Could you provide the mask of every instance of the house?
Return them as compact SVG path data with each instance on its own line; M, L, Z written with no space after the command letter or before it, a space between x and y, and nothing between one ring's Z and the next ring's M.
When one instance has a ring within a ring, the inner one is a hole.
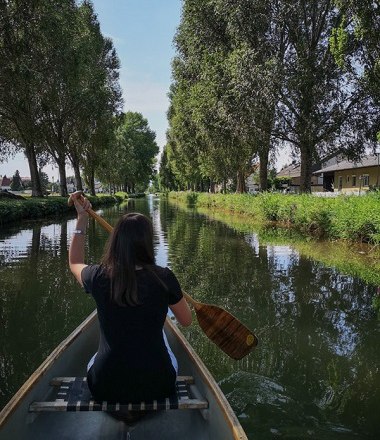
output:
M376 154L363 157L362 160L357 162L345 160L341 161L334 165L326 166L314 172L315 175L323 177L323 187L327 190L331 190L335 192L357 192L366 191L371 187L379 187L380 181L380 165L379 163L380 155Z
M95 180L95 192L97 193L101 193L103 192L103 188L101 182L97 180Z
M254 174L250 174L246 179L245 181L246 187L246 191L251 194L253 194L259 191L259 186L256 182L255 184L255 176Z
M339 155L332 156L326 157L319 162L312 165L311 188L311 192L333 191L332 187L332 183L325 179L318 171L323 167L328 167L333 166L337 164L342 161L342 157ZM293 161L291 165L285 166L278 174L277 172L277 177L286 177L291 181L288 187L290 191L295 192L299 192L300 183L301 179L301 167L300 163Z
M287 188L292 192L298 193L299 191L301 179L301 167L300 163L293 162L293 163L282 168L277 174L277 178L287 178L289 181ZM312 192L318 191L322 191L322 179L317 176L313 174L311 178L311 188ZM312 170L315 170L321 167L318 163L318 165L313 165Z
M11 183L12 179L7 177L6 175L2 176L4 177L0 176L0 190L5 191L9 191L11 188Z

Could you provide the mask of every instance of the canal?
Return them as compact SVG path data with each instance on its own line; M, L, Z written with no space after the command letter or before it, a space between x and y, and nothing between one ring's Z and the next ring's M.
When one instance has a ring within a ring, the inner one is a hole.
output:
M380 402L380 322L371 304L377 288L302 255L293 246L263 244L254 230L239 231L211 218L191 210L186 211L152 196L116 207L104 209L101 213L112 225L124 211L137 211L149 215L154 222L156 259L158 264L171 266L184 288L197 300L223 306L254 331L259 338L259 345L255 351L240 361L231 360L207 339L196 324L184 330L185 335L215 377L231 404L250 439L366 439L379 438L380 424L378 413ZM25 222L0 228L0 408L4 405L55 346L73 330L94 308L94 303L78 286L69 272L67 262L70 239L76 221L73 217L60 220ZM86 254L87 262L98 262L108 234L90 218Z

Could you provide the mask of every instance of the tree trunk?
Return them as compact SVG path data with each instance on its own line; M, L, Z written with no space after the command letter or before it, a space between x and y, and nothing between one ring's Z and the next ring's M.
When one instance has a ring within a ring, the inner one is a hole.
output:
M29 144L25 146L25 153L27 157L31 178L32 188L32 197L43 197L43 192L40 177L38 171L35 149L34 144Z
M215 193L215 183L211 178L210 181L210 193Z
M95 181L94 170L91 166L91 168L89 171L88 178L90 189L90 193L92 196L96 196L95 187Z
M312 165L312 149L309 144L305 144L301 146L301 165L300 188L300 193L311 193L311 187Z
M75 176L76 186L76 190L81 191L83 191L83 185L81 176L80 171L79 165L78 163L72 164L74 170Z
M259 177L260 181L259 186L260 191L266 191L268 188L268 161L269 149L267 148L263 148L259 153L259 161L260 159L259 168Z
M60 195L63 197L67 197L68 195L66 179L65 161L65 157L64 154L59 154L56 159L59 171L60 183Z
M244 193L246 192L246 188L244 172L241 170L240 169L237 173L237 183L236 192L239 193Z
M274 106L266 112L265 125L266 129L262 136L262 142L260 147L258 150L260 163L259 174L259 186L261 191L266 191L268 188L268 159L271 146L271 137L274 124L275 112Z

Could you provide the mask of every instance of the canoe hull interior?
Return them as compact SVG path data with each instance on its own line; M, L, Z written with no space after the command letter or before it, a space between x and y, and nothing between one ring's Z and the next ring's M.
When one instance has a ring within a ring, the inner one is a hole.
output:
M31 439L35 440L58 439L77 440L110 439L125 439L128 432L131 440L165 439L198 440L213 440L246 439L245 434L223 395L214 382L210 387L209 380L213 382L211 375L198 358L195 362L189 353L192 349L177 329L169 322L166 326L166 331L169 342L179 362L179 375L192 375L200 392L209 402L209 410L170 410L149 414L133 426L129 426L122 422L116 420L105 412L56 412L34 413L27 412L32 401L47 401L52 399L53 390L49 383L52 377L85 376L87 362L97 349L99 333L96 315L94 312L84 323L56 348L52 354L35 372L3 410L0 415L0 440L8 440L13 438L18 440Z

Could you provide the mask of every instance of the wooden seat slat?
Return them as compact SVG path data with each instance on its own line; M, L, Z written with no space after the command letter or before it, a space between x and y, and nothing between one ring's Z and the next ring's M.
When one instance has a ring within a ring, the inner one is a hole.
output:
M195 387L193 377L189 376L178 376L176 384L176 394L165 399L157 400L150 402L129 403L125 404L94 401L88 388L86 378L66 377L59 377L51 379L50 384L58 388L55 400L40 402L32 402L29 407L29 412L64 411L141 411L147 410L150 411L158 410L181 409L204 409L208 408L208 402L199 395L199 392L195 393L190 391L190 384L192 391Z

